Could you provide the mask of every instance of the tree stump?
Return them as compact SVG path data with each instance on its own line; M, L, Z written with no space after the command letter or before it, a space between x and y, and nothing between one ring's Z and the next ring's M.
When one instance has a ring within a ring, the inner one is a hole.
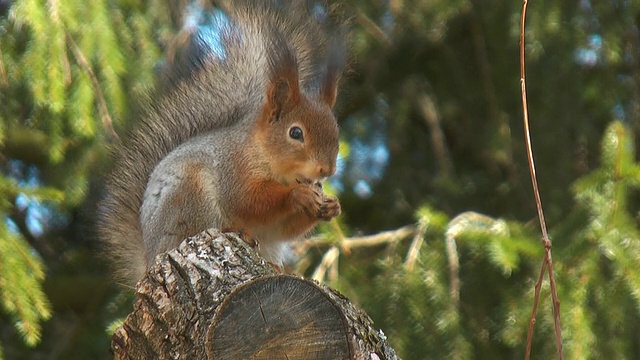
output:
M397 359L395 352L389 345L383 332L374 329L372 320L340 294L324 285L295 276L282 274L263 259L236 234L209 230L184 241L178 248L161 255L136 287L138 297L133 311L116 331L112 339L112 349L116 359L344 359Z

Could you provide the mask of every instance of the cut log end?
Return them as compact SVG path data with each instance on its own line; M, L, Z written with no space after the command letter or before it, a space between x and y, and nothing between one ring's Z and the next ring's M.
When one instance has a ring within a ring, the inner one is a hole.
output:
M241 286L225 300L211 326L207 339L207 351L209 358L217 360L238 359L351 359L352 357L346 321L334 302L313 282L290 276L278 276L259 279Z
M232 234L222 234L214 230L208 230L184 241L180 246L159 257L146 275L137 285L138 299L131 314L113 336L112 349L115 359L284 359L356 359L360 360L397 359L395 352L388 344L383 333L374 329L370 318L341 295L328 287L294 276L280 274L240 238Z

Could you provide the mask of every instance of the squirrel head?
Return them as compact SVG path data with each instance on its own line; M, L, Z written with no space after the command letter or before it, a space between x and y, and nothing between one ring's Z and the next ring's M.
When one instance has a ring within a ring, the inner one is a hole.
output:
M274 69L266 89L266 94L260 118L257 124L257 141L262 153L266 155L272 175L279 181L285 183L303 182L311 183L335 174L339 143L339 132L337 123L332 111L336 98L338 78L338 71L327 71L321 82L318 99L313 98L300 90L295 60L289 59L289 61L280 61Z

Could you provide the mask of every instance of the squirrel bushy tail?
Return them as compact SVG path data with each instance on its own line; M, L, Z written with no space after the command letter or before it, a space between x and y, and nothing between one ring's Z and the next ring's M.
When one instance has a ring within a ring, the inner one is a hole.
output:
M139 123L115 152L116 158L112 174L107 180L106 193L100 205L98 225L99 234L105 244L107 255L113 259L115 275L124 281L141 279L147 266L140 222L140 209L149 177L157 164L179 145L200 134L254 119L263 103L270 74L282 59L293 57L298 74L300 88L312 96L319 96L322 91L320 79L330 73L341 74L346 61L345 40L346 26L344 20L327 5L319 1L247 0L226 0L217 2L212 14L215 27L204 32L194 30L191 35L197 49L182 67L169 70L178 76L167 76L169 83L152 95Z

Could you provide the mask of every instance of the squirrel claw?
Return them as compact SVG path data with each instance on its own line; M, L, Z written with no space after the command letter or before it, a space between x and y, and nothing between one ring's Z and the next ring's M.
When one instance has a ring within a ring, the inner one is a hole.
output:
M316 215L317 218L324 219L327 215L327 205L326 203L322 203L319 207L318 211Z
M338 199L334 197L325 197L322 207L324 210L321 219L325 221L328 221L337 216L341 214L341 208Z
M328 221L332 218L339 215L341 211L339 201L334 197L328 196L322 192L322 189L319 183L310 184L304 183L299 183L292 191L293 198L298 202L299 209L305 212L309 217L325 221Z

